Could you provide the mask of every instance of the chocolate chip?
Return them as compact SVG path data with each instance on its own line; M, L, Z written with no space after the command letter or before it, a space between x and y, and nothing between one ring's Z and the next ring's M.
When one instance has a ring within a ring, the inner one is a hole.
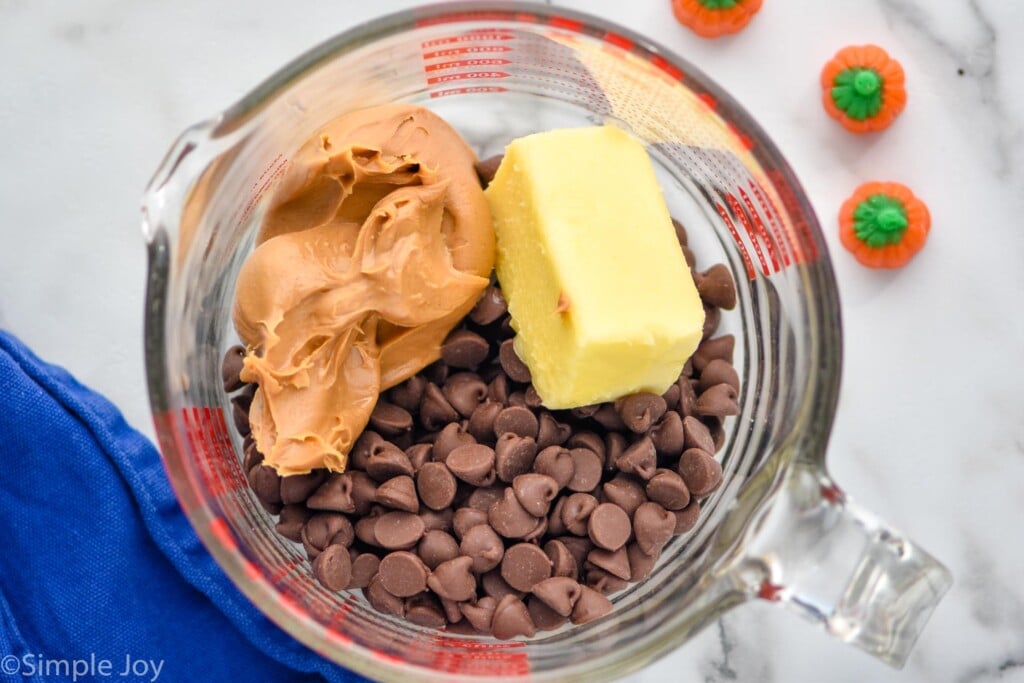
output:
M294 542L300 542L302 529L309 517L310 513L304 504L293 504L291 505L284 505L281 510L279 519L275 526L276 531L283 536Z
M470 434L479 442L490 442L494 440L494 424L497 416L503 408L502 404L488 399L479 405L473 412L469 420L466 431Z
M492 505L503 498L505 487L504 485L494 485L494 486L474 488L470 494L465 500L462 505L486 512L489 511Z
M222 366L222 380L224 388L227 393L231 393L244 387L246 383L241 380L239 376L243 367L243 363L246 352L246 348L240 345L236 345L229 348L223 357Z
M448 424L457 420L459 416L457 412L448 401L435 383L429 383L425 387L419 408L419 419L424 428L431 431L438 431Z
M571 616L572 623L576 625L585 624L609 613L612 609L612 605L608 598L597 591L587 586L581 586L580 594L574 606Z
M628 586L628 582L601 568L591 565L585 572L585 585L594 589L605 595L608 595L622 590Z
M535 387L531 383L524 392L524 400L525 406L531 409L537 409L543 406L543 400L540 396Z
M633 582L639 581L645 578L649 575L660 556L660 553L649 555L643 552L637 543L629 543L626 548L630 570L630 575L628 579Z
M451 535L441 530L429 530L424 533L417 546L416 552L427 567L432 570L443 562L453 559L459 555L459 545Z
M566 577L555 576L541 581L534 586L532 591L535 597L541 601L559 615L567 618L570 614L581 594L581 586L576 580Z
M667 410L666 400L659 395L649 392L640 392L626 396L615 401L614 406L625 426L633 432L639 434L646 433L654 423L658 421Z
M530 596L526 602L527 610L531 620L538 630L553 630L559 628L568 621L567 617L560 615L535 596Z
M494 423L494 431L496 436L500 438L505 433L511 432L519 436L537 439L539 425L537 417L526 407L518 406L510 406L499 412Z
M527 437L522 437L512 432L504 432L497 440L495 447L496 468L497 478L507 483L511 483L515 477L528 472L534 463L537 452L537 447L534 439Z
M633 529L637 544L642 551L648 554L655 554L659 552L673 535L676 522L675 516L660 505L653 502L648 502L641 505L633 515Z
M711 337L717 330L721 320L721 311L718 307L704 305L704 320L702 328L702 340Z
M547 542L544 546L544 551L552 562L552 575L558 577L568 577L576 580L578 574L578 568L575 559L566 546L562 541L553 539Z
M420 375L414 375L399 384L391 388L388 392L388 397L393 404L401 407L411 413L418 412L424 391L427 385L427 380Z
M502 540L492 528L484 523L471 528L463 534L459 550L462 554L472 558L471 571L476 574L482 574L495 568L501 563L505 550Z
M377 520L373 530L378 543L382 547L389 549L407 549L416 544L423 535L425 531L423 520L415 514L401 511L394 511L381 515Z
M679 387L677 383L673 383L669 387L662 395L662 397L666 403L666 407L669 412L673 412L677 411L679 405L680 391Z
M463 329L457 329L447 337L441 349L441 358L449 366L453 368L471 369L481 364L486 360L489 350L489 344L482 336L471 331Z
M527 512L536 517L542 517L548 514L551 503L556 496L560 488L558 484L552 477L537 473L519 474L514 480L512 486L518 500Z
M491 627L493 636L500 640L506 640L519 636L534 637L536 629L522 600L513 595L507 595L498 602L493 615Z
M524 542L513 545L507 549L501 562L501 574L508 585L517 590L528 592L532 590L535 584L551 576L552 563L542 549L531 543Z
M577 407L570 410L571 415L579 419L586 419L591 417L600 409L603 404L592 404L589 405Z
M485 594L499 601L507 595L512 595L521 598L526 594L509 586L502 577L499 569L496 568L480 576L480 585Z
M357 520L354 525L354 533L356 537L365 544L380 547L380 543L376 536L375 530L379 515L375 516L365 516Z
M655 475L647 482L646 489L647 496L650 500L659 504L666 509L671 511L684 509L690 502L690 493L682 477L674 471L666 469L658 469Z
M623 509L627 515L632 516L636 509L647 500L643 484L639 483L633 478L623 474L619 474L603 485L602 489L605 499Z
M453 510L448 508L437 511L425 507L421 508L418 515L423 522L425 531L435 530L450 531L453 529Z
M678 412L684 419L695 414L696 393L694 388L687 376L681 376L677 382L680 392L680 396Z
M598 454L588 448L574 448L569 452L573 465L573 476L565 486L571 491L582 492L589 492L594 490L600 483L604 462Z
M507 340L501 343L499 350L499 362L501 366L510 379L516 382L525 383L530 383L532 379L530 371L528 367L520 358L514 349L513 340Z
M533 464L534 471L549 476L557 482L560 488L564 488L573 480L575 472L575 465L573 457L570 451L560 446L551 446L538 453Z
M446 463L448 457L452 450L460 446L476 444L476 440L473 436L462 429L461 425L457 422L452 422L444 427L436 436L432 449L432 456L435 461Z
M417 513L419 509L419 500L417 496L416 487L411 477L407 475L400 475L386 481L377 488L375 498L376 502L393 509L402 510L413 513Z
M687 246L688 242L687 234L683 225L673 217L671 220L680 246Z
M240 407L246 413L246 419L248 419L249 411L256 392L259 387L255 384L246 384L238 394L231 399L231 403Z
M352 574L351 558L347 548L340 545L331 545L318 555L311 565L314 575L321 584L329 590L338 591L346 589L350 582Z
M456 537L460 539L464 538L466 533L475 526L488 524L488 511L465 507L455 510L452 524Z
M250 435L244 438L243 447L245 456L243 463L243 472L249 472L254 467L263 463L264 457L257 447L253 437Z
M369 461L371 453L377 452L386 445L389 445L380 434L367 428L359 436L355 442L349 454L348 469L365 470Z
M680 458L678 470L691 494L700 497L709 494L721 483L723 474L721 464L708 453L700 449L693 448L685 451Z
M701 507L699 501L695 498L691 498L690 504L682 510L673 512L676 521L674 530L674 534L678 535L686 533L693 529L696 525L701 511Z
M449 369L447 365L444 361L439 359L426 367L421 372L424 378L429 382L439 386L443 384L449 373Z
M615 577L625 581L629 580L631 572L627 551L624 545L614 550L610 550L601 548L596 548L589 553L587 557L587 563L593 567L603 570Z
M695 448L711 453L716 450L714 441L706 425L696 418L691 416L683 420L684 448L688 449Z
M404 601L400 598L389 593L381 582L380 573L372 577L366 589L364 589L364 594L372 607L380 612L400 617L404 617Z
M496 173L503 159L503 154L498 154L478 161L473 165L482 186L485 190L493 180ZM494 287L489 287L487 291L494 290L501 291ZM477 629L481 631L486 629Z
M704 416L702 421L708 429L711 435L714 446L715 453L724 446L725 436L723 418Z
M351 495L352 477L351 473L344 473L349 475L331 474L306 501L307 506L313 509L338 511L339 512L354 513L356 508Z
M371 452L366 468L366 472L372 478L379 483L400 475L412 476L414 472L412 465L405 453L400 449L392 444L385 442L381 447Z
M277 514L282 503L280 494L281 478L271 466L259 465L250 470L248 478L251 487L259 501L267 508L274 508L273 514Z
M678 412L668 411L652 428L649 433L658 455L678 457L684 448L684 438L683 421Z
M378 575L383 586L390 594L399 597L410 597L424 591L427 586L427 578L430 572L424 563L416 554L406 551L398 551L387 554L380 562Z
M490 286L485 289L483 294L469 314L468 318L478 325L485 326L495 322L507 312L507 303L500 289L494 286Z
M629 444L625 437L621 434L616 432L610 432L605 435L605 470L610 473L617 471L617 461L625 451Z
M707 365L714 359L723 359L732 364L735 341L735 337L731 334L702 341L691 358L692 363L697 372L702 372Z
M418 474L424 464L433 460L433 448L432 444L426 443L419 443L406 448L404 452L409 459L414 471Z
M428 593L423 593L405 599L405 619L419 626L438 629L443 628L447 623L446 614L436 598Z
M364 588L368 586L371 580L377 573L380 564L380 560L374 553L360 553L352 562L351 573L351 577L349 585L349 589Z
M654 474L656 467L656 450L650 437L644 436L632 445L620 456L616 462L618 469L625 473L634 474L645 480L650 479Z
M507 404L509 396L508 377L503 373L498 375L488 384L488 399L504 406Z
M587 525L590 514L599 506L595 497L587 493L574 493L566 498L566 502L562 508L562 521L565 527L569 532L578 536L584 536L588 534Z
M473 561L472 557L460 556L454 559L444 562L431 572L426 585L435 593L445 599L456 601L466 601L475 596L476 588L476 579L470 571Z
M688 246L682 246L681 249L688 267L692 270L696 265L696 257L692 251Z
M507 488L504 492L503 498L492 506L488 513L488 522L499 534L506 538L521 538L531 533L536 527L538 522L537 518L529 514L518 500L512 488Z
M494 612L497 602L493 597L488 596L484 596L477 599L475 603L460 603L459 608L464 617L472 626L476 630L483 633L489 633Z
M602 426L606 430L615 432L626 429L626 425L612 403L605 403L592 415L592 419Z
M568 536L563 536L556 539L563 544L573 557L577 566L581 569L583 568L586 558L590 551L594 548L593 544L588 537Z
M382 435L394 437L411 431L413 424L413 418L409 411L399 406L379 399L369 417L369 426Z
M564 535L568 532L562 520L562 513L567 497L559 497L556 500L548 516L548 529L550 534L558 536Z
M735 307L737 294L734 280L727 266L723 264L715 264L695 278L697 289L701 299L706 304L730 310Z
M589 537L597 547L613 551L622 547L631 536L631 524L629 515L620 507L612 503L604 503L597 506L589 516L587 526L587 532Z
M564 444L568 440L572 434L572 429L569 425L559 422L549 413L545 411L540 413L539 418L539 426L537 440L538 448L543 449L551 446Z
M300 539L308 556L311 561L329 545L335 544L347 547L353 543L355 534L352 524L348 518L338 513L329 512L315 514L310 517L300 531Z
M326 478L327 474L326 470L318 469L305 474L292 475L282 478L280 486L280 495L281 501L285 506L300 503L304 503L310 496L323 482Z
M472 444L457 447L448 454L446 464L453 474L461 480L475 486L490 486L496 480L495 465L495 450L483 444Z
M251 434L251 428L249 416L249 411L238 404L233 402L232 413L233 422L237 432L244 437Z
M702 392L697 399L695 406L696 412L700 415L705 416L722 417L732 415L738 415L740 411L737 401L737 390L728 384L722 383L710 387Z
M421 467L416 478L416 489L424 505L433 510L442 510L451 505L456 493L457 486L455 477L444 463L438 462L427 462Z
M476 373L458 373L449 377L442 388L442 392L452 406L464 417L471 417L474 412L481 404L487 395L487 385Z

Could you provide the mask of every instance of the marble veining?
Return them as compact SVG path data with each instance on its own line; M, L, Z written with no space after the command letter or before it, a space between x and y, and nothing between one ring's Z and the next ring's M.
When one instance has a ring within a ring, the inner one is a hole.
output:
M818 213L832 254L844 311L844 381L829 454L830 472L851 496L947 563L957 582L934 614L904 670L895 671L767 603L744 604L677 651L625 679L631 683L707 682L838 683L1024 682L1024 547L1019 524L1024 517L1024 402L1020 390L1024 353L1024 318L1012 314L1024 296L1024 230L1024 96L1019 83L1024 54L1024 3L1001 0L765 0L763 11L741 35L705 42L674 22L668 0L543 0L615 21L685 57L718 82L758 119L793 166ZM146 257L139 229L138 196L178 131L230 105L268 74L311 46L366 19L413 5L407 0L281 2L270 0L152 3L101 0L0 0L0 150L0 325L111 398L134 427L153 434L143 375L141 329ZM842 251L834 227L838 206L857 184L868 179L897 179L913 187L930 205L934 224L928 247L900 273L867 272ZM817 79L822 62L846 43L882 44L903 62L908 77L909 107L892 128L881 135L854 139L821 112Z

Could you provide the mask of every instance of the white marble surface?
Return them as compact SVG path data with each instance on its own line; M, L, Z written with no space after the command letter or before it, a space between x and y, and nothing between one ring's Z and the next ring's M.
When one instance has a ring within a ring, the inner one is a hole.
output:
M1024 291L1024 230L1024 98L1022 90L1024 3L1001 0L770 0L744 34L714 42L702 41L675 23L666 0L565 0L561 4L605 16L667 45L708 72L757 117L793 164L826 227L844 304L846 347L843 395L830 450L831 470L851 495L948 563L957 583L935 614L904 671L896 672L769 606L745 606L630 681L925 682L1024 681L1024 397L1024 323L1019 311ZM410 5L402 0L319 0L298 4L270 1L0 0L0 324L113 399L137 428L151 434L142 368L141 321L145 263L137 205L149 175L181 128L228 105L276 68L311 45L363 19ZM934 221L929 246L907 269L888 275L859 267L840 247L834 230L838 204L859 182L872 178L904 181L929 203ZM824 115L818 102L817 74L822 62L844 43L872 41L886 46L906 66L910 105L893 129L875 138L852 138Z

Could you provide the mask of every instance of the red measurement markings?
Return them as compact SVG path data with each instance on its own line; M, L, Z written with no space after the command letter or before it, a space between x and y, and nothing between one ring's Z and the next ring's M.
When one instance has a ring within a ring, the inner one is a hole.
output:
M239 489L243 484L241 477L233 477L229 464L235 455L224 421L223 412L220 408L195 407L182 410L183 422L191 451L201 458L198 469L205 485L211 495L219 497L228 492Z
M756 274L748 252L734 224L725 208L720 203L716 202L715 207L718 213L725 223L728 229L739 249L744 262L748 277L751 280L755 279Z
M793 230L791 237L791 244L798 249L798 262L806 263L816 260L819 256L817 247L808 222L803 218L804 210L794 193L787 179L779 169L772 169L767 171L768 176L779 195L785 209L790 217Z
M431 650L435 652L432 661L432 670L471 675L505 676L526 675L531 671L524 643L492 644L458 639L445 636L439 636L431 639Z
M763 212L767 218L776 244L778 245L783 267L787 267L794 262L791 258L789 252L792 247L785 235L779 221L780 217L776 206L766 198L759 185L751 179L749 186ZM746 198L741 188L740 193Z
M762 272L766 277L770 275L769 268L762 251L760 241L758 240L754 229L739 203L731 193L727 193L725 196L726 201L732 211L743 226L746 233L750 240L761 268Z
M500 86L472 86L470 87L445 89L431 92L430 95L431 98L438 98L455 95L482 93L504 92L508 89Z
M749 196L742 187L738 187L737 190L742 200L748 216L752 219L754 231L757 237L765 247L771 262L773 272L778 272L781 266L776 241L769 233L763 222L759 213L753 204Z
M514 38L514 35L508 32L490 31L492 32L467 32L459 35L425 41L421 44L421 48L425 50L429 48L466 43L499 41L510 40Z
M503 66L511 63L509 59L495 58L473 58L428 64L423 67L426 72L441 71L441 70L493 66Z
M683 72L659 55L652 55L650 60L653 65L665 73L673 79L681 81L683 80Z
M632 50L634 44L632 40L624 36L611 32L606 32L604 36L604 41L612 45L614 45L624 50L628 51Z
M282 155L278 155L264 168L261 174L253 183L250 189L250 196L235 224L239 224L247 220L256 205L265 194L284 174L290 161Z
M504 45L471 45L471 46L451 48L426 52L421 56L426 60L455 57L471 54L506 53L512 51L511 47Z
M464 72L428 77L427 80L428 85L466 80L495 79L507 78L509 74L504 72L496 71L475 71L473 72Z

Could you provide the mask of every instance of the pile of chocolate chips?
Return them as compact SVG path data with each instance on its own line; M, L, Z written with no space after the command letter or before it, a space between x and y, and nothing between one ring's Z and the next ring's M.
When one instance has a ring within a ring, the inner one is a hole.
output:
M713 338L722 310L736 306L736 288L727 267L718 264L703 272L692 271L707 314L702 343L665 394L637 393L612 402L564 411L546 410L531 384L529 368L516 356L506 303L497 285L489 287L466 320L447 337L440 360L381 395L368 425L351 452L345 473L321 471L281 478L263 460L249 431L248 410L255 388L239 380L244 349L234 346L224 358L223 380L234 404L234 422L245 439L244 467L256 496L269 513L279 516L277 532L303 545L319 582L331 591L361 589L373 608L423 626L506 639L596 619L612 610L607 595L647 576L670 538L693 529L700 513L700 500L722 483L722 467L714 456L724 442L723 418L738 414L739 378L732 364L734 338L730 335ZM689 265L694 266L683 228L677 224L677 233Z

